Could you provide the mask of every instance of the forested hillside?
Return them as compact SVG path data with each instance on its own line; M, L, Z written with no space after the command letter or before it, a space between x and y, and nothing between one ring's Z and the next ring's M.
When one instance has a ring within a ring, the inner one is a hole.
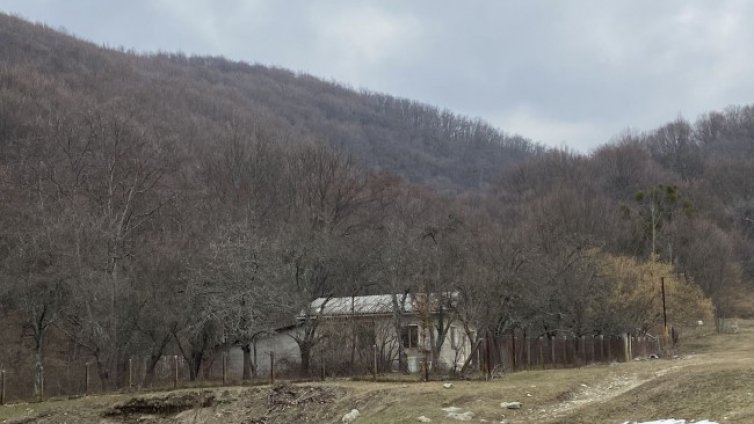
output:
M457 303L452 319L462 322L473 340L490 331L500 334L518 327L533 335L655 333L660 322L659 279L666 279L671 324L678 327L719 316L750 314L754 261L754 107L736 107L702 116L692 124L681 119L655 130L621 136L588 155L545 149L518 137L509 137L485 124L402 99L355 91L307 76L214 58L135 54L105 49L12 17L1 16L0 27L0 341L0 366L14 370L38 390L44 374L61 376L68 365L93 360L103 387L122 386L127 358L145 357L151 371L166 354L183 355L195 379L211 356L232 344L243 346L248 356L256 336L300 317L298 339L305 374L314 348L322 342L310 303L314 298L377 293L395 293L393 318L400 327L405 293L436 293L439 302ZM447 340L441 331L430 347L435 355ZM395 346L405 367L401 338Z
M0 45L5 93L15 103L6 103L5 130L10 131L14 116L28 117L30 108L42 111L62 110L85 114L103 108L127 115L129 120L160 138L172 140L185 153L212 147L214 141L233 132L261 133L286 141L316 140L342 149L371 168L393 172L410 180L448 191L486 186L500 170L542 151L541 147L517 136L509 136L480 121L466 118L426 105L377 93L358 92L340 85L282 69L255 66L214 57L189 57L179 54L134 55L127 52L104 49L71 37L3 15L0 27Z

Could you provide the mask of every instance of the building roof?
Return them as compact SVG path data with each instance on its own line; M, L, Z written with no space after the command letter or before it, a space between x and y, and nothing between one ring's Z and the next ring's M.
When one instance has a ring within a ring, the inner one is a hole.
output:
M385 294L381 295L370 295L343 297L321 298L315 299L311 304L311 313L322 316L340 316L357 315L361 316L368 315L384 315L393 313L392 298L392 294ZM412 294L407 294L403 308L404 313L416 313L417 304L416 299L421 299L422 295L416 296ZM448 293L454 304L457 297L457 293ZM397 296L399 303L403 298L403 293ZM430 297L437 299L438 295L434 294Z
M311 312L318 315L361 315L392 314L392 295L386 294L384 295L373 295L346 297L328 298L319 298L314 300L311 304ZM413 312L413 296L407 295L404 307L406 312ZM403 295L399 295L398 300L401 301Z

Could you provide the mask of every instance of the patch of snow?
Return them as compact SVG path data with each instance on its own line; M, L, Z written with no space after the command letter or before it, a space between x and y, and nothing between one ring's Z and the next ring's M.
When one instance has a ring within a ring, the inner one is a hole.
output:
M463 413L455 412L451 412L447 414L447 417L461 421L470 421L473 419L474 413L470 411L467 411Z
M522 406L521 402L501 402L500 407L506 409L521 409L521 405Z
M688 421L681 419L674 419L664 419L651 421L639 422L633 421L631 422L627 421L622 424L719 424L712 421L705 420L697 421L686 422Z
M442 411L446 412L446 417L461 421L471 421L474 415L474 413L470 411L462 412L462 408L456 407L452 407L441 408Z
M351 423L355 421L360 415L360 412L356 409L352 409L351 411L343 416L341 421L344 423Z

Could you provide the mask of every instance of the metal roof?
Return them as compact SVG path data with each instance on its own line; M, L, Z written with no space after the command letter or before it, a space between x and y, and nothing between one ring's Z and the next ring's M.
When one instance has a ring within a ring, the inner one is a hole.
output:
M386 294L384 295L371 295L347 297L327 298L319 298L314 300L310 305L312 313L319 315L360 315L391 314L393 310L392 307L392 295ZM409 294L406 298L404 309L407 313L413 312L413 296ZM398 295L398 301L400 302L404 295Z
M381 295L368 295L343 297L321 298L316 299L311 303L310 308L311 313L316 315L329 316L366 315L380 315L393 313L392 302L393 295L389 294ZM407 294L403 308L404 313L415 313L416 304L415 300L416 296L412 294ZM454 305L458 295L457 293L447 293L451 298ZM399 303L403 298L404 294L397 294L397 299ZM432 294L430 298L437 299L438 294Z

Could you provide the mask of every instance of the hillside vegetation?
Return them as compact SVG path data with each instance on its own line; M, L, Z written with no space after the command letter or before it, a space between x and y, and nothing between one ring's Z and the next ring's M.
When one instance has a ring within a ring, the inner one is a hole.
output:
M335 83L281 69L235 62L216 57L192 57L168 53L141 55L107 49L3 14L0 18L0 52L3 87L3 121L0 133L12 138L16 127L25 123L31 112L46 120L62 111L87 113L104 108L124 115L142 130L150 132L154 137L173 141L183 154L192 156L203 150L214 148L217 141L235 133L264 134L284 142L315 140L344 150L372 169L390 171L414 182L421 182L446 191L485 187L503 169L541 152L542 148L519 136L509 136L478 120L473 120L427 105L378 93L359 92Z
M70 368L91 361L100 388L123 387L129 357L144 360L148 385L161 358L179 354L188 362L191 380L199 378L215 357L230 345L241 345L246 353L245 378L253 374L252 348L257 336L299 318L297 336L303 377L322 365L338 374L360 369L357 330L344 334L354 352L349 358L313 354L328 351L310 304L315 298L380 293L394 294L393 319L397 329L403 324L406 293L435 293L439 309L451 310L427 350L436 357L446 341L449 321L461 322L474 343L486 334L525 330L532 336L656 333L662 319L659 281L665 276L670 296L669 324L680 329L699 320L751 314L754 271L754 108L747 105L705 115L693 123L680 119L650 132L624 134L588 155L544 148L477 122L410 101L372 93L361 93L304 75L219 59L165 54L142 55L100 47L6 15L0 17L0 341L0 367L12 370L23 385L15 386L13 396L24 399L42 391L44 377L61 395L72 391ZM389 354L406 369L405 347L399 337Z

